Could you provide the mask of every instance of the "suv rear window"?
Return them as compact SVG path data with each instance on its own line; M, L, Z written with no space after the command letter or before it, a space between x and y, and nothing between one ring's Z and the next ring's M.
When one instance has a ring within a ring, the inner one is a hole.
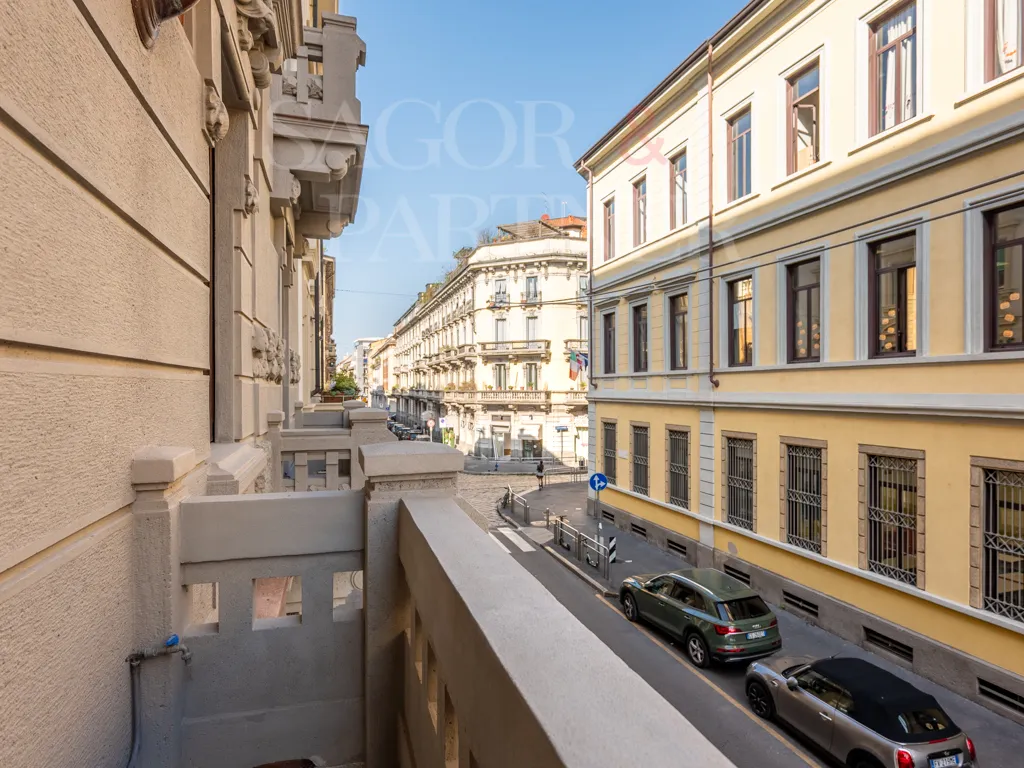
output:
M763 600L758 596L744 598L718 603L716 605L719 616L723 621L742 621L757 618L769 614L770 610Z

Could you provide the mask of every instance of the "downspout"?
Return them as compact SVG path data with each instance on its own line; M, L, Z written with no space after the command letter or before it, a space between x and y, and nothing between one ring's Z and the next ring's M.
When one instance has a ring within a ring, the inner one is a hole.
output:
M720 383L715 374L714 360L715 350L714 282L713 278L714 260L713 210L714 206L713 191L714 167L713 160L714 154L713 131L714 126L713 115L713 43L709 40L708 47L708 73L707 77L708 97L708 190L709 194L708 213L708 260L709 304L709 381L714 388L718 388Z
M588 350L587 354L589 371L588 376L588 385L594 389L598 388L594 375L596 369L594 359L594 346L593 342L595 317L594 318L593 287L594 264L593 251L593 234L594 230L593 211L593 174L592 170L581 164L581 168L587 172L588 176L587 226L590 228L588 232L588 282L587 286L588 304Z

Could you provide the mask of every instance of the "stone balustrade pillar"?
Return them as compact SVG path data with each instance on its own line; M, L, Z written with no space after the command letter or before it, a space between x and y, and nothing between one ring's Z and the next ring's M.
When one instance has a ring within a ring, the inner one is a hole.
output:
M352 446L351 479L351 488L356 489L362 488L366 480L358 460L358 452L360 447L366 445L397 442L397 437L387 429L387 412L379 409L362 407L357 409L347 409L345 414L348 426L351 430Z
M300 429L304 427L303 416L304 403L301 401L296 401L294 405L293 422L292 427L296 429Z
M207 480L207 464L198 460L192 447L151 447L141 448L135 455L132 468L132 480L136 493L132 508L134 528L135 628L134 639L137 650L160 645L172 634L183 635L188 619L188 595L181 587L179 510L181 502L190 496L203 494ZM141 679L142 737L139 764L148 768L178 768L180 756L180 723L183 688L186 683L184 665L178 654L145 660L140 669ZM124 675L130 674L126 663Z
M406 441L361 445L358 464L365 479L364 602L364 643L365 655L364 678L366 768L390 768L399 764L395 734L403 696L404 656L403 631L408 624L409 597L399 561L398 536L399 503L403 498L456 496L456 476L464 467L464 455L445 445Z
M284 420L284 413L280 411L269 411L267 415L268 437L271 447L270 471L271 479L271 492L276 493L283 492L282 445L282 428Z

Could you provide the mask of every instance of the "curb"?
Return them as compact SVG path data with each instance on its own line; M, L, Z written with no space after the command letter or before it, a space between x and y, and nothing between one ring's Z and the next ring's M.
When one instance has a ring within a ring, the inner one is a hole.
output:
M522 525L518 523L515 519L510 517L503 512L500 508L496 508L497 513L506 523L510 525L514 528L518 530L522 528Z
M618 593L610 590L604 585L599 582L581 569L573 562L563 556L549 545L544 545L543 548L546 551L564 566L574 573L605 597L618 597Z

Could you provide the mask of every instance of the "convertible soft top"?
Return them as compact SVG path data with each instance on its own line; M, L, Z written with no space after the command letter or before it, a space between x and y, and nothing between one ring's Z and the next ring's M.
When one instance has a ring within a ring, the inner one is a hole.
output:
M920 743L956 736L960 731L944 711L936 699L899 677L867 661L856 658L828 658L812 663L813 669L846 689L853 697L853 709L847 714L870 729L891 740L900 743Z

